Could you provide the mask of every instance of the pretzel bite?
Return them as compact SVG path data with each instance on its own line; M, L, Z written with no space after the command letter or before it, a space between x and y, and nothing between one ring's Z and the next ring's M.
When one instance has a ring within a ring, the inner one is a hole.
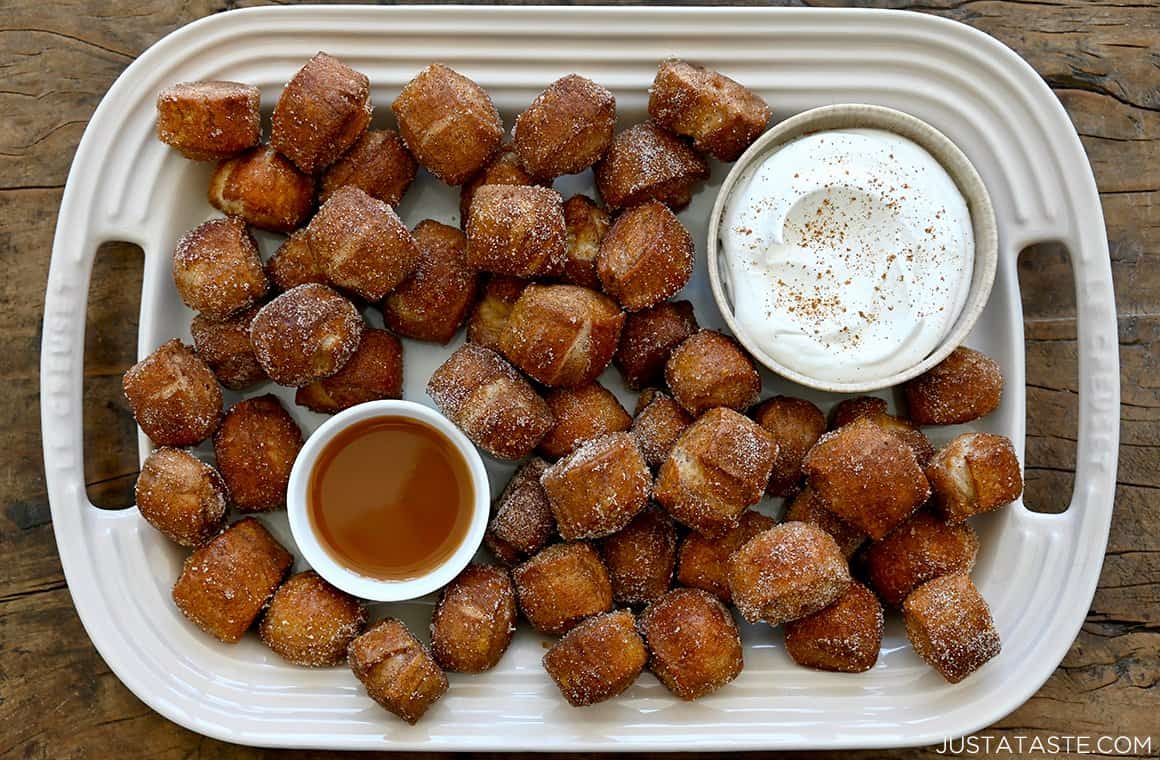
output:
M718 407L707 412L683 432L660 469L654 487L654 497L676 520L709 537L719 536L734 526L745 508L759 501L765 489L778 446L768 432L747 418L728 409Z
M211 370L202 359L178 340L174 339L162 345L152 354L131 367L123 376L123 391L135 420L145 434L158 446L191 446L209 437L218 426L222 413L223 400L221 390Z
M593 289L600 289L600 283L596 269L596 261L601 243L608 229L610 221L608 213L594 201L586 196L577 194L564 201L563 207L566 229L566 258L562 278L564 282Z
M430 220L424 220L415 227L412 233L420 254L416 268L382 303L385 325L404 337L446 344L462 324L475 300L479 277L475 271L467 267L465 259L466 238L458 229Z
M927 510L920 510L880 541L872 543L862 554L862 565L866 580L885 604L898 608L910 592L927 582L941 576L960 572L967 573L973 568L979 547L979 538L968 524L950 525Z
M404 372L402 342L388 331L368 327L364 330L358 348L338 373L296 389L295 403L316 412L333 414L358 404L373 400L402 398Z
M864 416L823 436L804 458L803 467L810 486L828 510L876 540L881 539L922 505L930 495L930 487L911 449L896 435L883 428Z
M727 565L727 576L733 602L748 622L764 621L772 626L809 615L827 606L839 598L852 583L847 562L833 538L815 524L787 521L761 533L746 542L730 556Z
M561 536L566 540L594 538L611 534L623 528L646 506L652 481L651 475L631 433L619 432L605 435L582 444L566 457L548 468L541 479Z
M539 481L548 464L544 459L532 458L522 465L515 473L494 505L491 519L484 537L484 543L501 562L510 567L541 550L556 533L556 526L547 495Z
M867 396L861 396L843 400L836 405L831 412L830 419L830 429L834 430L844 426L860 417L886 415L888 407L886 400L880 398Z
M271 145L307 174L315 174L333 163L353 145L369 124L373 108L371 103L368 78L327 53L319 52L300 69L285 87L273 111L271 122Z
M507 572L501 568L472 564L463 570L442 592L433 614L431 625L431 649L436 662L447 671L474 673L483 672L495 666L509 645L515 628L517 613L514 588Z
M228 158L258 144L260 140L260 90L253 86L229 81L201 81L175 84L162 90L157 98L157 132L159 140L176 149L189 160L212 161Z
M373 625L352 641L348 650L348 660L354 674L363 685L372 699L390 712L413 725L441 698L448 688L448 679L424 646L416 639L402 622L393 618L386 618Z
M311 176L298 171L294 164L272 148L258 146L235 157L219 162L211 177L208 194L209 203L228 215L241 217L252 226L277 232L289 232L298 228L306 221L314 206L315 183Z
M428 66L405 86L392 105L403 140L415 158L437 178L449 185L461 185L485 166L501 145L504 131L500 116L487 92L472 80L437 62Z
M753 412L754 420L770 433L778 443L778 451L766 491L771 495L784 497L792 495L798 488L801 477L801 463L808 451L826 431L826 419L821 410L814 404L804 399L785 396L775 396L759 405Z
M799 491L789 503L784 516L785 521L799 521L816 525L833 537L845 557L851 558L869 538L864 532L844 521L828 509L813 489L807 486Z
M535 380L549 387L573 387L591 382L608 366L616 350L625 316L613 301L600 293L579 286L531 284L527 286L513 306L500 341L500 348L506 357Z
M708 68L678 60L670 59L661 63L651 88L648 109L650 116L661 126L676 134L691 137L695 148L726 162L734 162L765 129L770 117L770 109L763 99L734 80Z
M520 611L536 630L546 634L564 634L585 618L611 610L613 605L611 582L605 566L597 553L589 544L582 542L569 542L549 546L512 570Z
M232 390L244 390L266 379L266 374L257 362L249 336L249 327L259 308L252 307L224 321L214 321L201 314L195 315L191 324L191 332L196 352L206 363L223 386Z
M517 460L529 455L553 423L553 417L547 403L519 373L499 355L492 350L468 343L456 350L432 375L427 385L427 392L438 408L478 446L491 455L500 459Z
M653 469L660 467L667 458L673 446L684 431L694 420L670 397L658 391L651 394L645 390L638 401L638 409L631 428L647 464Z
M626 129L616 136L602 159L594 167L596 185L606 206L613 211L654 200L661 202L675 210L683 209L690 201L694 184L710 176L708 165L704 159L679 139L649 121Z
M366 612L359 600L331 585L311 569L290 577L275 592L258 628L259 637L272 651L293 664L309 667L326 667L338 665L345 661L349 645L362 631L366 623Z
M588 618L567 633L548 650L543 659L543 666L571 706L580 707L605 701L622 693L634 682L646 664L648 654L636 628L636 621L629 610L619 610Z
M215 469L183 450L167 447L161 447L151 452L143 464L135 486L135 498L138 509L145 520L169 539L182 546L195 547L216 534L224 523L229 496L225 482Z
M879 426L896 435L912 450L919 465L925 468L935 453L933 446L923 432L911 422L903 418L887 414L870 414L865 416Z
M674 695L688 702L716 691L739 675L743 667L742 645L739 630L731 613L715 596L697 589L677 588L651 603L640 616L639 627L649 651L648 667Z
M854 581L842 596L822 610L785 624L785 642L787 654L799 665L827 671L857 673L871 669L876 662L881 646L884 623L882 606L871 590Z
M678 292L688 281L693 270L694 248L691 237L672 211L658 201L649 201L628 209L621 213L601 242L596 262L597 273L604 291L616 298L626 310L635 311L652 307Z
M561 196L555 190L537 186L486 184L476 190L469 209L466 224L468 265L478 270L521 277L553 277L563 274L566 257L566 230Z
M253 305L265 294L268 286L256 242L240 218L226 217L207 221L180 237L172 259L172 267L174 282L180 298L187 306L213 320L223 320Z
M1003 376L997 361L980 352L966 347L958 347L943 361L918 377L905 383L902 388L909 417L916 425L943 425L967 423L993 412L1000 403L1003 385Z
M307 283L293 288L278 296L260 309L251 322L250 335L256 358L263 369L276 384L299 387L334 374L342 368L359 346L365 323L361 315L351 302L326 285Z
M303 442L302 433L297 424L274 395L267 395L243 400L232 406L223 419L213 441L217 465L228 486L234 505L243 512L267 511L283 507L292 466Z
M517 117L513 131L513 145L524 167L535 177L548 181L565 174L575 174L591 166L604 155L613 138L616 112L615 98L609 90L582 76L570 74L554 82L534 99L529 107Z
M406 278L415 268L420 258L420 251L409 230L390 206L368 195L357 187L347 186L337 189L318 211L307 228L310 249L318 266L332 284L372 301L380 300Z
M1000 639L987 604L967 574L962 573L940 577L925 584L910 594L903 604L903 615L908 637L916 654L935 669L950 683L958 683L1000 652Z
M174 602L184 615L203 630L225 643L236 643L257 618L292 565L294 557L282 547L255 518L243 518L198 547L186 559L172 592Z
M645 604L663 595L671 587L676 558L677 537L675 524L663 510L653 505L643 511L621 530L598 540L597 545L611 578L614 599L618 604L633 605Z
M715 331L702 329L683 341L672 351L664 370L665 379L675 399L693 416L698 417L713 407L724 407L739 411L743 411L757 401L761 388L761 378L753 361L734 339Z
M708 538L694 531L687 534L681 542L678 557L677 579L679 584L711 593L726 603L732 602L727 575L727 562L731 554L751 538L775 525L775 521L763 514L752 510L747 510L741 514L738 523L716 538Z
M626 318L617 352L613 360L629 388L635 390L662 384L664 379L664 368L673 350L681 343L697 331L698 327L692 304L687 301L661 302L650 308L629 313Z
M521 166L518 156L510 146L503 146L490 162L469 181L463 184L460 191L460 224L465 227L468 219L470 207L476 191L482 185L496 185L529 186L535 184L534 178Z
M299 285L310 283L327 284L327 277L320 269L311 252L308 234L305 227L290 234L279 247L265 265L267 277L279 291L287 291Z
M926 471L934 491L934 503L950 524L959 524L971 516L993 510L1012 502L1022 494L1023 484L1020 465L1014 447L1006 437L987 433L966 433L958 436L937 453Z
M353 186L363 190L368 195L393 207L397 206L415 178L418 165L394 130L365 130L348 152L329 167L321 178L319 186L319 203L325 203L335 191L344 186Z
M538 445L540 453L554 459L568 455L581 444L609 433L627 430L631 423L631 419L614 395L595 381L585 385L569 388L552 389L545 397L555 420L554 424Z
M468 341L496 351L500 351L500 339L506 327L512 308L529 281L505 275L489 275L483 285L481 295L468 319L466 334Z

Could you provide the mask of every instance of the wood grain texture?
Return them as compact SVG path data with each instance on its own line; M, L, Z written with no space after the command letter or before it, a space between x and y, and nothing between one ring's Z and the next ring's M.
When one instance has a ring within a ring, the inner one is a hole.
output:
M111 82L142 50L176 27L235 5L212 1L8 0L0 17L0 258L5 277L0 282L0 373L7 385L0 403L0 558L0 756L31 758L111 757L254 758L276 754L219 743L179 728L152 712L125 689L94 652L73 610L56 554L42 472L38 406L38 362L42 298L58 204L72 156L86 121ZM1154 0L881 0L857 5L909 8L953 18L992 34L1026 57L1054 88L1078 129L1095 171L1107 224L1118 307L1122 368L1121 445L1115 516L1101 580L1087 622L1058 671L1027 704L986 731L991 735L1155 734L1160 706L1160 520L1160 179L1160 10ZM1027 501L1049 511L1062 509L1070 493L1075 459L1077 368L1075 305L1066 252L1045 245L1025 254L1018 269L1025 294L1028 398ZM132 362L137 309L123 295L139 289L133 248L113 245L98 258L86 345L86 474L94 500L112 506L129 502L135 473L133 424L118 394L120 373ZM938 758L930 749L886 753L831 753L830 757ZM1160 735L1153 735L1153 752L1160 750Z

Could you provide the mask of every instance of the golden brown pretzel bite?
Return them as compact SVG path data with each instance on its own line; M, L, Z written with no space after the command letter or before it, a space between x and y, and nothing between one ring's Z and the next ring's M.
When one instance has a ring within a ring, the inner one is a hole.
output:
M909 418L918 425L943 425L967 423L994 411L1002 400L1003 376L998 363L983 353L964 347L958 347L943 361L923 374L902 385Z
M372 625L361 635L352 641L348 650L348 660L354 674L367 690L368 695L385 709L413 725L441 698L448 688L447 678L431 656L425 646L416 639L402 622L393 618L387 618Z
M436 662L447 671L476 673L485 671L495 666L510 644L517 616L514 587L507 572L501 568L472 564L463 570L442 592L433 613L431 625L431 649Z
M596 260L600 246L610 224L609 214L593 200L584 195L574 195L565 201L563 207L566 229L566 259L562 278L564 282L593 289L600 289L600 283L596 268Z
M979 546L978 536L968 524L950 525L926 509L919 511L880 541L872 543L861 555L866 580L885 604L898 608L910 592L927 582L941 576L961 572L967 573L973 568Z
M707 412L683 432L659 471L654 487L654 498L678 521L710 537L720 535L734 526L745 508L759 501L764 492L778 445L767 432L747 418L729 409L718 407Z
M643 203L650 200L660 201L674 210L680 210L690 203L693 185L709 176L708 165L703 158L677 138L649 121L629 128L617 134L603 158L594 167L597 187L606 206L613 211Z
M950 683L958 683L999 653L1001 645L988 605L967 574L963 573L940 577L923 585L908 596L903 605L903 615L908 637L917 655L933 667Z
M625 316L613 301L600 293L573 285L544 285L532 284L525 288L513 307L500 340L500 347L506 357L535 380L550 387L570 387L590 383L608 366L616 350Z
M255 304L267 291L268 285L256 242L243 221L237 217L227 217L207 221L182 236L179 240L172 258L172 267L175 286L183 303L212 320L221 321Z
M925 468L935 453L933 446L922 431L911 422L903 418L887 414L867 414L866 417L883 428L897 435L912 450L919 465Z
M465 264L466 239L459 229L430 220L424 220L413 229L413 236L420 252L417 266L412 273L387 296L382 305L384 320L388 327L404 337L447 344L465 319L475 300L479 274Z
M652 307L680 291L691 277L694 259L694 245L688 232L669 208L656 201L649 201L625 210L616 220L601 242L596 262L597 273L605 291L617 299L626 310L635 311Z
M460 188L460 226L466 227L470 207L476 191L480 187L486 185L501 185L528 186L536 184L533 177L520 165L519 158L510 146L503 146L485 167Z
M752 623L762 620L773 626L817 612L839 598L852 582L846 560L831 536L816 525L798 522L786 522L778 525L750 539L732 554L728 561L727 577L733 601L745 619Z
M275 592L258 628L259 637L270 649L289 662L305 667L326 667L338 665L346 660L349 645L364 629L366 622L366 612L359 600L329 584L311 569L290 577Z
M957 524L976 514L993 510L1010 503L1021 496L1023 486L1021 468L1012 443L1004 436L985 433L965 433L955 438L936 455L926 471L934 491L934 504L951 524Z
M359 346L365 323L361 315L351 302L326 285L309 283L293 288L278 296L260 309L251 322L250 335L257 361L273 381L281 385L299 387L334 374L344 366Z
M539 481L548 464L545 460L535 457L525 462L515 473L494 505L491 519L484 537L484 543L501 562L510 567L541 550L556 533L556 524L547 495Z
M469 343L459 348L432 375L427 385L427 392L438 408L484 451L500 459L519 460L530 453L553 423L552 415L545 401L513 367L494 351Z
M214 450L218 468L227 483L234 505L242 512L267 511L284 507L291 469L303 442L302 434L297 424L274 395L268 394L240 401L229 409L214 437Z
M567 633L548 650L543 659L543 666L571 706L581 707L605 701L625 691L636 679L646 664L647 654L644 644L636 629L636 622L631 612L626 609L590 617Z
M186 559L172 592L174 602L184 615L203 630L226 643L236 643L257 618L292 565L294 557L282 547L255 518L243 518L199 547Z
M647 309L629 313L626 318L619 345L614 361L629 388L636 390L663 383L665 366L672 352L678 345L697 331L698 327L692 303L683 301L664 302Z
M610 434L586 442L544 472L541 482L548 497L561 537L567 540L594 538L611 534L623 528L647 505L652 478L633 437L624 431Z
M609 90L582 76L570 74L555 81L536 97L528 108L517 117L513 131L513 146L525 168L535 177L549 181L561 175L578 173L591 166L603 156L612 140L615 124L616 100Z
M397 206L414 179L417 171L417 163L407 150L396 132L388 130L367 130L361 135L348 152L328 168L319 183L319 202L324 204L339 187L350 186L358 187L370 196L393 207Z
M548 634L564 634L583 619L612 609L611 583L606 569L597 553L588 543L570 542L549 546L515 568L512 573L521 612L536 630Z
M884 623L882 607L875 595L863 585L853 582L842 596L825 608L808 616L785 623L785 640L787 654L799 665L828 671L856 673L870 670L877 660L881 645Z
M802 478L801 465L806 454L826 430L825 416L817 406L804 399L785 396L776 396L767 400L754 409L752 415L755 421L771 434L779 446L767 490L770 495L786 497L792 495L797 489Z
M358 347L339 372L301 387L296 391L295 403L317 412L333 414L358 404L373 400L402 398L404 373L402 343L395 336L384 330L365 328Z
M207 197L214 207L229 215L238 216L254 227L279 232L291 232L304 223L314 207L315 182L311 176L300 172L289 160L270 147L258 146L235 157L220 162L212 173Z
M310 283L327 284L327 278L320 269L311 252L307 230L303 228L290 234L282 243L265 265L267 277L279 291L287 291L299 285Z
M870 416L886 415L888 407L886 400L880 398L868 396L861 396L842 400L832 409L830 417L830 429L835 430L848 424L859 417Z
M663 595L671 587L676 556L677 537L674 523L664 511L655 506L649 506L621 530L598 540L597 544L611 579L614 599L617 603L629 605L645 604Z
M256 305L224 321L213 321L200 314L194 317L191 324L191 332L196 352L207 364L222 385L232 390L243 390L267 379L265 372L257 362L249 336L249 326L258 310Z
M665 379L675 399L691 414L695 417L714 407L725 407L741 412L757 401L761 388L761 378L753 361L734 339L715 331L702 329L678 345L671 353L664 372Z
M566 251L566 230L561 196L554 190L537 186L486 184L476 190L469 209L465 228L467 236L467 263L478 270L523 277L544 277L561 275L564 270Z
M371 102L368 78L327 53L319 52L298 71L285 87L274 109L271 120L271 146L287 157L302 171L308 174L318 173L335 161L352 146L370 122L373 109Z
M811 523L819 527L832 536L846 558L851 558L869 538L864 532L843 520L828 509L812 488L805 486L789 502L784 517L785 521L797 521Z
M708 68L671 58L661 63L651 88L648 109L650 116L661 126L677 134L693 138L694 147L726 162L734 162L765 129L770 117L770 109L763 99L734 80Z
M450 185L461 185L485 166L500 146L504 132L502 121L491 99L483 88L470 79L441 64L436 63L428 66L406 85L392 104L402 138L410 151L420 163L439 179Z
M201 81L175 84L162 90L157 98L157 133L160 140L176 149L188 159L202 161L226 159L258 144L260 140L260 90L253 86L229 81Z
M717 690L738 676L743 668L742 648L739 630L731 613L716 597L697 589L677 588L651 603L640 616L639 627L649 651L648 666L671 692L683 700L694 700Z
M152 354L131 367L123 376L123 391L135 420L145 434L156 444L162 446L191 446L209 437L217 427L221 418L223 401L221 390L211 370L202 359L178 340L174 339L162 345Z
M169 539L183 546L194 547L216 534L224 523L229 497L225 482L217 470L183 450L166 447L161 447L151 452L143 464L135 486L135 499L138 509L145 520Z
M500 351L500 339L506 327L512 308L527 285L527 280L505 275L488 275L484 283L480 297L468 319L466 334L468 341L496 351Z
M775 525L775 520L753 510L746 510L734 526L717 538L708 538L695 531L689 532L683 539L679 548L677 579L679 584L711 593L726 603L732 603L732 595L729 588L727 574L727 563L730 555L751 538Z
M332 284L372 301L380 300L406 278L414 270L420 259L420 250L410 232L390 206L368 195L356 186L346 186L336 190L313 218L307 228L310 249L317 264Z
M660 467L667 458L673 446L687 427L694 421L670 396L658 391L651 392L647 390L639 396L637 411L631 428L647 464L654 469Z
M809 484L828 510L876 540L881 539L922 505L930 495L930 487L912 451L899 436L883 428L870 419L863 417L823 436L804 458L803 467Z
M556 422L539 444L540 454L554 459L566 456L583 443L606 434L628 430L632 420L614 395L595 381L578 387L553 389L546 394L545 398Z

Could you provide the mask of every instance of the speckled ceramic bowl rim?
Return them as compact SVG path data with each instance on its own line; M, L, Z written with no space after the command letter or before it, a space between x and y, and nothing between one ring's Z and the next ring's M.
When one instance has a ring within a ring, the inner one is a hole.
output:
M920 119L895 109L867 104L837 104L811 109L782 121L763 134L736 162L722 184L709 220L707 247L707 264L713 296L726 323L734 335L757 361L775 373L800 385L831 392L862 393L892 387L919 375L941 361L965 340L988 301L996 271L998 251L997 226L992 202L980 176L965 154L944 134ZM965 198L972 221L975 244L974 266L968 296L950 332L934 351L920 362L904 370L884 378L859 382L838 382L814 378L785 366L765 353L735 319L731 297L721 271L727 268L719 233L724 210L734 187L747 170L773 150L798 137L819 131L851 128L869 128L886 130L910 139L924 148L945 168Z

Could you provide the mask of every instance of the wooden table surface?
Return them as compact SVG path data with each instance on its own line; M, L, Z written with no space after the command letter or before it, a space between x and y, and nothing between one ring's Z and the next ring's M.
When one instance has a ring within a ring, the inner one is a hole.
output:
M213 0L61 1L5 0L0 6L0 299L0 372L7 386L0 405L0 756L31 758L100 757L248 758L275 754L220 743L191 733L159 717L122 686L93 649L74 612L56 552L45 489L39 431L38 366L43 294L58 206L74 150L90 115L113 80L140 52L167 33L195 19L234 6ZM1155 0L1036 0L883 0L865 4L910 8L963 21L995 36L1024 56L1051 85L1073 119L1094 167L1107 224L1118 309L1122 369L1121 444L1115 515L1100 583L1085 625L1060 668L1029 702L988 730L988 735L1150 735L1154 752L1160 752L1160 551L1160 137L1160 7ZM1051 512L1065 508L1073 480L1076 432L1077 349L1073 287L1065 252L1048 246L1026 251L1020 261L1027 347L1027 504ZM124 294L139 292L141 266L133 248L112 245L99 255L90 300L86 351L85 428L87 478L94 501L107 507L130 504L136 466L134 425L119 394L120 375L134 360L137 301ZM931 750L906 750L874 756L937 757Z

